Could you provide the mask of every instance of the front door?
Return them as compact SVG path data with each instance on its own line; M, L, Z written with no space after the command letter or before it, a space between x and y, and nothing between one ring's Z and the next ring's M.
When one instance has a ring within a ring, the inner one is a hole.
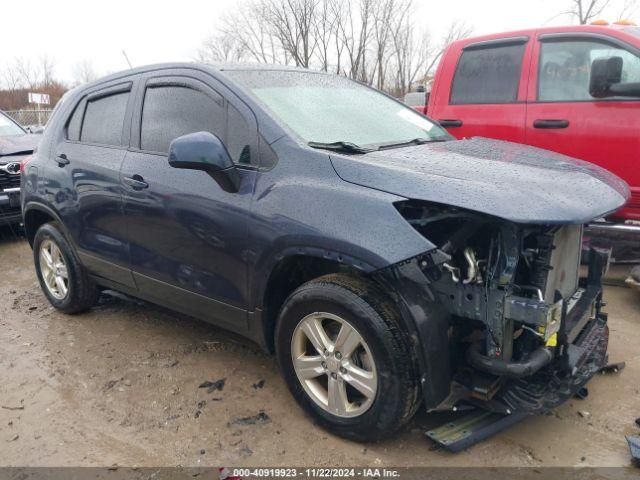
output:
M127 153L121 173L122 181L125 186L124 209L130 245L132 271L141 296L198 317L213 320L237 331L246 331L248 222L256 171L252 163L252 155L256 156L257 128L243 105L233 105L207 82L193 78L162 76L148 78L139 95L139 120L133 130L134 148ZM241 174L240 190L235 193L225 192L206 172L171 168L167 156L170 142L181 135L205 130L215 134L225 143Z
M587 35L572 37L551 34L542 37L537 46L532 71L537 72L537 80L531 82L527 112L527 144L554 151L597 164L623 178L631 187L636 199L640 198L640 99L619 98L595 99L588 93L592 61L598 58L616 56L623 58L623 82L640 82L640 57L632 52L605 40L600 36L591 38ZM640 221L640 207L631 212Z

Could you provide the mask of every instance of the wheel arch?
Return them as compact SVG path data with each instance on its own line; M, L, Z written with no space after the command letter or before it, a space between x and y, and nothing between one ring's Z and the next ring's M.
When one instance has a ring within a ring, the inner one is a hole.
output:
M355 276L365 276L376 268L360 259L329 250L309 247L297 247L287 249L274 257L268 268L265 269L260 281L256 281L256 313L253 327L258 341L267 351L274 353L274 336L277 319L281 308L288 296L301 285L309 281L331 273L348 273Z
M42 204L34 202L30 202L25 205L23 214L25 233L30 246L33 246L33 241L38 228L44 224L53 221L55 221L59 223L61 229L71 245L74 246L63 223L58 215L50 208Z

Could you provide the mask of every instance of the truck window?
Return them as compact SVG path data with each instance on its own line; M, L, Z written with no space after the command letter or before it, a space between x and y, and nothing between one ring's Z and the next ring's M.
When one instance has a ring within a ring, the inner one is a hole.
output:
M590 74L592 62L599 58L617 56L623 58L622 83L640 82L640 58L628 51L612 45L596 41L581 40L577 41L545 42L541 43L538 77L538 100L544 102L596 101L589 93Z
M461 55L454 77L451 93L450 104L500 104L516 102L517 98L521 74L523 57L526 44L516 44L466 50Z

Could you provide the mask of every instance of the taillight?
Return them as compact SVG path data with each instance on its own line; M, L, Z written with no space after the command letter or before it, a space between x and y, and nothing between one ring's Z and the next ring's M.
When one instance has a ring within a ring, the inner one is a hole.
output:
M34 155L28 155L21 160L20 165L20 173L23 173L27 164L28 163L32 160L33 156Z

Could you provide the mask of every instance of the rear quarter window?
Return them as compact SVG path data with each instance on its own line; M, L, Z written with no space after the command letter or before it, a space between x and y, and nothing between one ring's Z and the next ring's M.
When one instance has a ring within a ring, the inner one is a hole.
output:
M517 98L522 68L522 63L526 44L516 44L464 50L458 62L452 86L450 104L500 104L517 102Z

